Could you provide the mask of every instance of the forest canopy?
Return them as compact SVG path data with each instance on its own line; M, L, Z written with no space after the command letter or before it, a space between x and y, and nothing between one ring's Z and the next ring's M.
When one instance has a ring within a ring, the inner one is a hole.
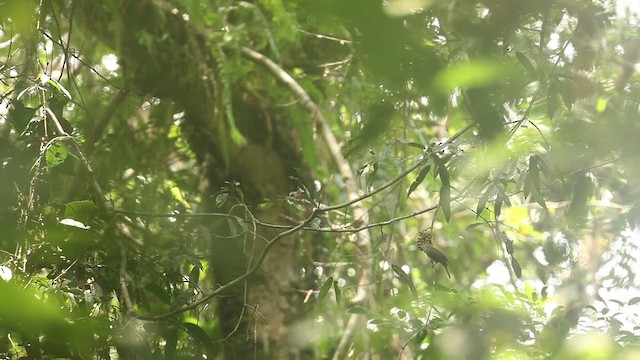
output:
M196 0L0 1L0 346L0 355L7 358L142 359L485 359L516 358L599 359L639 357L638 284L640 204L640 9L630 0L402 0L384 1Z

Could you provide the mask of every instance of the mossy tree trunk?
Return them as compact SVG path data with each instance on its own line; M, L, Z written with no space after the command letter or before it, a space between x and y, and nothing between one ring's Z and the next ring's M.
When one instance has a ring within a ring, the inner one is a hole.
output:
M215 208L215 195L227 181L237 181L245 195L244 201L251 206L263 199L286 195L291 189L289 177L297 174L298 159L292 148L289 134L264 134L265 129L286 128L272 123L284 120L276 114L264 115L264 109L259 109L250 101L251 96L242 92L242 85L233 89L234 106L239 109L235 120L248 142L244 144L232 140L229 120L221 109L221 87L217 77L217 65L211 49L219 44L212 44L207 35L177 14L172 14L172 7L161 1L132 1L93 2L79 1L73 3L75 13L85 30L112 49L118 57L125 76L131 79L131 92L144 94L174 103L185 112L182 128L197 159L199 174L198 184L206 209ZM282 239L262 264L260 275L249 280L246 289L242 284L216 300L221 337L225 336L237 329L234 336L226 341L226 358L244 359L258 354L257 358L292 358L296 352L286 341L289 326L300 312L301 298L294 290L298 272L295 239ZM229 237L223 227L211 227L211 255L214 283L208 285L214 287L227 283L245 272L253 250L254 255L277 233L273 230L259 229L249 245L240 237ZM270 222L282 221L282 208L274 207L256 215ZM241 313L245 317L236 328ZM64 7L66 2L58 1L59 6Z

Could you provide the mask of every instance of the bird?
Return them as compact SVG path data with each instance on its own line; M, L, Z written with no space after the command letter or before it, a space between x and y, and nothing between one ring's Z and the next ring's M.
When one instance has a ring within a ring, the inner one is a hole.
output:
M425 252L427 256L431 259L435 266L436 263L442 264L446 271L449 278L452 278L448 269L448 260L446 256L443 252L436 248L432 246L432 236L430 232L426 231L423 231L419 234L417 242L417 246L419 250Z

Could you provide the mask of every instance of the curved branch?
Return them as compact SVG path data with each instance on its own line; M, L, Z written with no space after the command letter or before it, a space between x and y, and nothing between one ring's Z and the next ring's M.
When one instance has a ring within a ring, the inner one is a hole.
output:
M350 206L356 223L362 226L368 225L369 219L368 209L362 204L352 168L342 155L339 144L330 127L329 123L320 110L303 88L285 71L273 61L261 54L251 49L245 47L241 49L243 55L267 68L277 79L286 85L319 124L321 134L324 141L344 182L346 191L349 199L345 206ZM371 257L362 257L362 269L357 290L353 302L365 304L374 302L368 287L362 285L370 282L373 270L373 261ZM348 323L350 324L345 331L335 352L333 358L342 359L348 348L349 343L355 332L356 325L364 319L363 314L352 314ZM361 253L369 254L372 250L370 234L365 230L356 233L357 239L356 243ZM331 209L321 209L327 212Z
M248 271L229 282L221 286L209 294L187 306L182 307L161 315L142 315L138 316L138 319L143 320L156 321L166 319L181 313L195 308L200 305L208 302L213 298L219 295L224 291L245 280L257 271L263 262L272 247L281 239L297 232L310 223L316 217L318 213L316 208L309 217L295 227L286 231L280 233L271 240L267 244L261 252L253 266Z
M283 229L287 229L271 239L261 252L253 266L240 276L222 286L200 299L188 305L163 314L152 315L148 314L137 316L141 320L154 321L163 320L186 311L193 309L209 301L231 287L245 280L258 270L271 248L282 238L300 231L308 231L342 233L358 233L358 244L362 253L371 253L371 244L368 229L387 225L434 210L437 206L427 208L405 215L374 223L368 223L368 210L359 202L381 192L401 180L413 171L428 161L428 159L422 159L377 189L364 195L358 196L352 169L342 156L336 139L329 127L326 119L301 86L274 62L259 53L247 48L243 48L244 55L268 68L278 79L285 83L319 122L323 130L322 134L345 182L349 196L349 201L337 205L316 207L306 219L296 225L284 225L264 223L254 218L250 221L260 226ZM341 229L321 228L315 228L307 226L320 214L345 207L352 207L354 218L359 219L358 227ZM145 217L226 217L244 221L248 221L233 215L222 213L166 214L135 212L120 210L112 210L117 214ZM369 283L370 271L364 271L360 279L357 293L354 302L363 303L370 297L367 288L363 284ZM346 350L346 345L353 333L347 328L340 345L334 356L340 357ZM447 146L473 127L474 123L470 123L439 146ZM362 265L364 269L371 269L371 259L366 259L367 263ZM358 324L357 314L353 314L354 318L349 320L351 324Z

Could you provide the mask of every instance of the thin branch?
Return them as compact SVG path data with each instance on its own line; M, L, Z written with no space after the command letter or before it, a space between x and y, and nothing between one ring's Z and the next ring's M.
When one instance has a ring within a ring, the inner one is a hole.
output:
M127 260L127 253L126 248L120 241L121 258L121 262L119 272L119 280L121 288L121 294L125 307L127 311L127 314L131 315L135 314L133 304L131 300L127 286L126 276Z
M248 299L248 279L245 279L243 286L244 286L243 293L243 305L237 321L233 329L223 338L219 340L215 341L215 343L220 342L224 342L228 340L232 335L236 333L240 326L244 317L245 311L248 305L247 303ZM257 225L255 221L256 219L246 206L242 206L249 217L250 216L254 221L250 222L253 226L253 234L251 255L248 261L247 271L250 271L254 256L255 252L255 245L257 238Z
M297 30L301 33L315 37L319 39L324 39L337 42L341 44L350 44L353 42L350 40L344 39L326 35L321 34L313 33L303 30Z
M281 239L289 235L296 233L309 224L318 214L317 209L312 212L312 214L294 228L282 232L277 235L270 241L267 244L258 257L255 263L248 271L227 283L221 286L209 294L187 306L181 307L167 313L158 315L141 315L137 317L141 320L156 321L166 319L181 313L195 308L200 305L208 302L213 298L219 295L223 292L246 279L257 272L271 248Z
M343 233L366 233L368 246L362 253L371 253L371 246L368 236L368 229L387 225L434 210L437 206L430 207L416 212L375 223L368 224L368 217L358 217L366 221L359 221L360 226L346 229L316 228L308 226L319 214L351 206L388 188L425 163L423 159L374 191L359 197L355 191L349 191L350 201L332 206L323 206L314 208L308 217L296 225L284 225L264 223L254 218L250 221L260 226L287 229L269 241L258 257L253 266L243 274L200 299L184 307L175 309L167 313L154 315L150 314L139 315L137 319L149 321L163 320L194 308L208 302L229 288L248 278L258 270L271 248L282 238L303 230L309 231ZM324 130L323 135L327 140L333 158L340 166L341 174L345 180L350 178L349 189L356 189L353 173L341 154L335 138L328 127L328 122L320 112L318 108L300 86L276 64L261 54L249 49L245 48L242 53L265 66L277 75L279 79L286 83L299 98L298 100L318 119L324 119ZM230 214L220 213L164 214L111 210L117 214L128 215L142 217L172 217L176 218L187 217L204 217L215 216L231 218L243 221L249 221ZM473 127L474 123L470 123L439 146L445 146L458 138ZM363 289L367 291L365 286L359 286L360 296L356 296L354 300L362 302ZM361 278L360 285L369 283L368 278ZM363 214L368 215L365 208ZM363 210L363 205L357 205ZM357 214L354 210L354 219Z
M532 97L528 106L524 113L516 123L513 128L509 130L509 137L512 137L516 132L523 124L526 119L529 123L534 124L528 119L530 111L531 111L536 100L541 93L543 88L543 83L548 80L549 76L545 74L545 78L541 80L540 84ZM571 34L570 38L566 41L558 54L558 57L555 61L552 67L556 69L562 59L562 56L566 51L569 45L572 44L573 39L576 33L576 28ZM546 139L542 136L543 141L545 141L548 149L550 143L547 143ZM538 127L534 125L534 126L540 133L542 135L542 133Z
M366 224L359 227L344 228L340 229L330 228L320 228L306 227L302 229L306 231L330 233L356 233L365 230L385 226L403 220L415 217L424 213L432 211L438 208L438 205L430 207L412 213L388 219L384 221ZM256 220L256 223L261 226L267 227L280 228L290 228L290 225L281 225L265 223L260 221Z
M118 90L118 94L113 98L103 111L101 116L98 120L92 132L84 143L84 151L87 158L91 155L97 142L101 137L109 122L110 122L118 108L126 98L128 94L126 91ZM83 166L79 164L76 168L75 175L72 179L68 188L66 199L71 199L75 190L78 188L81 178L82 173L80 167Z
M251 49L243 47L242 54L265 67L280 81L285 84L298 99L302 106L306 108L314 119L319 123L320 133L343 180L349 201L346 206L350 206L357 224L364 226L368 225L369 219L368 209L361 202L361 198L358 194L358 189L352 168L342 155L339 143L330 127L330 123L324 116L318 107L302 87L285 71L273 61L261 54ZM363 314L352 314L348 323L352 327L347 327L332 359L342 359L354 334L356 325L364 319ZM370 235L368 230L356 232L356 243L361 253L371 253L372 248ZM360 263L362 270L358 284L368 283L373 271L373 261L371 257L363 257ZM353 302L365 304L374 302L368 287L359 284ZM330 209L322 209L328 211Z
M140 217L147 218L184 218L207 217L223 217L243 221L249 221L236 216L224 213L214 213L210 212L200 213L191 213L187 214L173 213L154 213L140 212L121 210L112 210L116 214L120 214L130 216ZM287 226L287 228L291 228L294 226Z
M127 90L122 89L118 89L116 94L102 112L102 114L96 122L96 124L92 132L85 142L85 153L90 156L97 141L101 138L104 131L119 107L129 95Z
M571 176L579 173L586 172L614 163L623 159L622 157L613 157L615 158L600 163L581 168L570 172L562 176L557 180L550 184L549 186L552 186L565 179Z
M292 229L298 225L293 225L275 224L263 222L255 218L250 219L244 219L237 216L223 213L193 213L189 214L155 213L138 212L119 210L114 210L114 213L130 216L154 218L186 218L209 217L221 217L233 219L239 221L250 223L254 223L260 226L277 229ZM396 222L407 219L435 210L438 206L436 205L407 214L388 219L387 220L368 224L357 227L331 228L321 228L305 226L301 230L306 231L326 233L356 233L365 230L389 225ZM318 209L318 214L325 212L325 209Z

